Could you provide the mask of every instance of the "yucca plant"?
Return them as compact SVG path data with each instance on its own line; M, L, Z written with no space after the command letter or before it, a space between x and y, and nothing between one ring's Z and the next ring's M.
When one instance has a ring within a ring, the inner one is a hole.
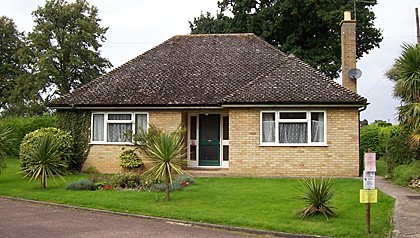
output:
M331 187L331 179L329 179L319 178L321 179L313 178L308 179L304 178L299 181L302 186L302 191L304 195L297 197L304 201L306 206L305 208L298 212L298 214L301 219L318 214L323 214L328 220L328 217L335 217L336 213L332 210L335 209L331 205L333 194Z
M12 129L9 127L0 126L0 172L1 174L3 168L6 166L5 161L5 157L8 155L13 153L15 147L15 143L17 142L15 135L13 133Z
M24 177L29 177L30 181L35 180L40 180L42 188L46 188L47 184L47 178L52 177L57 184L54 176L58 176L64 180L64 178L60 175L64 175L67 169L67 163L64 162L62 156L64 151L60 150L60 145L53 136L47 134L44 136L22 155L20 156L24 156L28 162L28 166L23 169Z
M166 185L165 194L166 201L170 201L170 186L172 182L173 173L174 174L186 173L181 168L182 161L186 158L186 149L184 141L184 131L181 127L175 131L166 133L151 124L148 131L143 130L138 134L133 136L135 143L142 152L149 158L156 163L148 170L143 174L147 178L156 181L160 181L164 180Z

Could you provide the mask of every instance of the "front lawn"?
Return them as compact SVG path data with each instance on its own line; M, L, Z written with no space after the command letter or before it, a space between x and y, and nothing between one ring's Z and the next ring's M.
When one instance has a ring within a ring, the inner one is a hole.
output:
M42 190L38 182L30 182L26 179L22 179L22 174L16 174L19 170L19 162L15 159L6 160L7 166L0 175L0 195L67 204L71 205L154 216L193 221L269 230L293 233L299 233L339 237L387 237L390 229L390 221L395 200L379 191L377 204L372 204L371 211L371 236L365 236L365 205L359 203L359 190L362 186L362 180L352 179L333 179L333 188L335 192L334 205L337 209L338 217L327 220L323 217L314 217L301 221L294 213L304 206L296 197L302 193L297 189L300 185L297 179L241 178L196 178L196 185L188 187L182 191L176 191L171 194L171 202L164 202L164 193L152 192L115 191L71 191L65 190L66 184L89 176L85 175L72 175L66 177L66 182L57 178L58 186L50 178L47 189Z

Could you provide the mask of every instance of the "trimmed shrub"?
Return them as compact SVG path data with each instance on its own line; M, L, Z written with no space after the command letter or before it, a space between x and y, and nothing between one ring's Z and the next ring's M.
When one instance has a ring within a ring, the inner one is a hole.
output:
M44 116L22 117L9 117L0 119L0 127L8 127L13 128L13 132L15 136L17 141L14 145L13 152L12 156L19 156L19 152L20 144L25 135L38 129L48 127L56 127L56 117L48 115L42 115Z
M73 154L73 139L70 134L56 128L51 127L47 128L42 128L32 132L26 135L22 141L20 147L19 158L20 156L21 167L23 171L27 171L31 166L30 164L32 159L28 157L29 152L34 149L35 146L39 144L42 138L48 135L54 138L54 142L58 144L56 146L61 153L61 157L60 158L63 163L68 167L69 162L72 158Z
M89 190L93 191L96 190L96 186L94 182L88 179L81 179L75 182L69 183L66 188L68 190Z

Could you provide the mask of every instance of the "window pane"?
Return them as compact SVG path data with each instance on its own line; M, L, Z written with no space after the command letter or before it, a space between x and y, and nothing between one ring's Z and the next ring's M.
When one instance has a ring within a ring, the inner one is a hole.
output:
M307 143L307 124L305 123L279 123L279 143Z
M93 133L93 137L92 141L104 141L104 115L102 114L93 114L93 128L92 126Z
M229 140L229 118L228 116L224 116L223 119L223 140Z
M140 132L141 128L143 130L147 130L147 114L136 114L135 117L136 133Z
M306 112L280 112L280 119L306 119Z
M224 145L223 148L223 161L229 161L229 147L228 145Z
M108 116L108 120L131 120L131 114L109 114Z
M197 129L196 131L197 123L197 116L191 116L190 121L190 139L192 140L196 140L196 135Z
M275 142L275 114L273 113L262 113L262 142Z
M322 112L312 112L311 115L311 141L314 142L324 142L324 129L325 131L324 124L324 113Z
M108 136L107 141L110 142L131 142L132 124L130 123L108 123L108 132L107 130Z

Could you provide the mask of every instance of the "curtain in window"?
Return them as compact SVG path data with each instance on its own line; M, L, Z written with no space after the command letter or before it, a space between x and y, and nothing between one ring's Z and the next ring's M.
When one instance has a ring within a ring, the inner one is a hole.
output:
M324 123L320 121L311 120L311 138L312 142L324 142Z
M104 141L104 115L102 114L93 114L93 140L91 141Z
M305 123L279 123L279 142L282 143L307 143L307 124Z
M108 123L108 130L107 141L110 142L127 142L131 141L131 137L130 133L132 132L132 124L130 123Z
M263 113L262 116L262 142L275 142L275 114L273 113Z
M141 129L146 130L147 128L147 114L136 114L135 117L136 132L137 134L140 130L138 129Z

